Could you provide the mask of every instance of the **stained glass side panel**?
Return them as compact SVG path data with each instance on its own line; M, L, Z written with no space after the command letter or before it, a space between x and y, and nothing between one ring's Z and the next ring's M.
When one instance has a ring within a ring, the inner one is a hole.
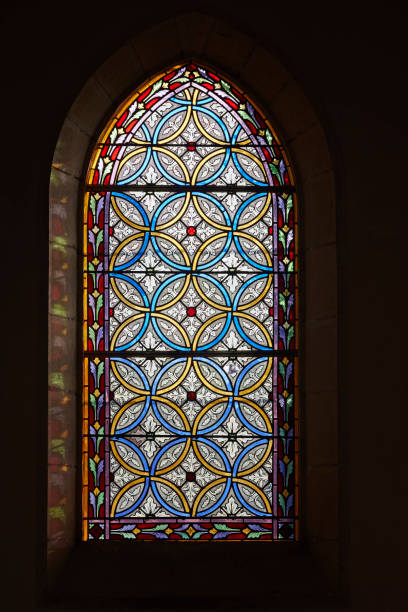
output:
M219 76L200 66L188 65L162 75L126 101L102 135L91 160L84 211L84 234L83 539L266 540L293 540L298 538L298 512L297 323L296 195L287 159L272 129L245 95Z

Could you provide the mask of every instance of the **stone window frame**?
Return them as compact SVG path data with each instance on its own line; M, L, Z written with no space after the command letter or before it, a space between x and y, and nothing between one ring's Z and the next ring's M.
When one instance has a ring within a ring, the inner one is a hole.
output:
M270 120L289 156L294 172L298 195L300 296L299 354L300 358L302 462L301 469L301 543L225 543L221 557L232 554L224 548L240 546L238 559L265 558L279 577L274 591L282 593L285 579L281 561L285 558L298 578L298 595L312 589L311 566L323 578L324 590L338 592L341 582L339 491L338 345L337 340L338 316L335 181L332 161L323 128L314 110L297 83L273 53L250 37L213 17L198 13L187 13L149 28L129 41L105 62L86 83L69 111L61 130L53 159L50 188L49 397L49 446L47 572L48 585L59 584L60 597L84 596L79 589L61 588L61 569L70 567L74 577L83 563L96 563L107 555L109 562L123 554L117 544L103 548L79 542L80 507L79 481L80 459L77 447L80 435L79 411L81 378L78 361L81 323L80 261L82 241L81 225L84 181L89 157L100 131L116 108L135 88L158 72L182 61L200 61L230 77L257 102ZM195 559L197 554L213 564L212 543L182 544L184 557ZM152 543L137 542L132 545L153 562ZM172 549L162 543L163 559L177 557L180 544L171 542Z

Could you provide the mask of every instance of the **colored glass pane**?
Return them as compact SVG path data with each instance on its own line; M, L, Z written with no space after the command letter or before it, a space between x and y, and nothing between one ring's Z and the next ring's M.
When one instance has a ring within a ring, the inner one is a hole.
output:
M175 539L288 540L297 538L297 463L298 445L296 407L296 290L297 286L295 189L285 153L269 123L248 97L222 77L198 65L183 65L159 76L129 97L110 121L95 147L87 177L84 223L83 539Z

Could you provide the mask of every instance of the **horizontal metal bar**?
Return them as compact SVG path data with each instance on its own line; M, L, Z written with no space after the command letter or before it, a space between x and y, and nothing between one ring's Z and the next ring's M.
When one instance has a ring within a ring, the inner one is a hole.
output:
M92 358L104 358L125 356L152 359L159 357L171 357L175 358L184 357L198 357L202 356L213 357L232 357L235 359L241 357L290 357L294 357L298 355L298 350L274 350L268 351L256 350L252 351L248 350L236 351L156 351L149 351L84 351L82 355Z
M214 185L187 185L183 186L175 185L169 185L145 184L139 185L135 184L119 185L112 184L108 185L98 184L92 185L87 183L84 190L92 192L110 192L114 191L121 192L127 192L131 191L151 193L156 192L160 192L183 193L187 192L208 193L219 192L229 194L240 192L261 193L267 193L290 194L296 191L295 187L290 185L280 186L253 186L231 185L226 186Z
M217 271L205 269L201 271L193 270L183 270L184 275L187 276L192 275L198 278L203 277L201 275L218 277L227 275L229 277L233 276L250 275L254 277L262 271L254 270L248 271L237 269L232 272L228 269L224 271ZM143 274L150 276L154 276L158 275L162 276L169 277L179 274L181 270L172 270L164 271L149 269L149 273L148 271L130 267L119 270L124 273ZM286 275L298 275L297 271L277 270L269 270L266 274L277 276L281 274ZM117 273L118 270L103 267L96 270L84 270L84 273ZM271 257L278 256L278 253L269 252ZM88 258L88 254L83 254L83 258ZM208 252L208 250L202 250L202 252ZM103 255L100 260L102 264ZM293 263L294 259L289 261ZM164 239L167 234L163 235ZM279 263L283 263L281 260Z
M234 441L244 440L263 439L267 440L272 439L281 440L279 439L292 440L299 440L301 436L276 435L270 436L258 434L260 435L237 435ZM87 433L81 435L84 437L96 437L105 438L122 437L126 439L130 438L145 439L147 435L139 434L140 435L132 434L97 434L99 433L93 434ZM220 434L208 435L197 433L191 436L191 438L203 438L216 440L218 438L224 439L228 438L228 434ZM186 435L191 432L187 431L182 434L167 434L155 435L154 438L156 440L171 438L175 439L184 437ZM184 406L177 406L182 408ZM294 459L293 455L292 459Z
M245 523L271 523L274 521L281 523L294 523L299 519L299 515L296 514L290 517L280 516L270 513L262 518L252 515L234 515L229 518L228 515L215 517L212 515L201 517L194 517L190 516L181 518L177 515L168 515L157 517L149 517L145 516L137 517L89 517L83 516L82 519L90 523L99 524L103 524L106 522L118 524L139 524L156 522L161 523L180 523L193 522L198 524L203 523L231 523L231 521ZM281 539L280 542L293 545L300 544L295 540L287 540ZM246 538L242 540L235 541L241 543L255 541L259 540ZM97 540L90 540L86 543L92 546L93 542L97 543ZM202 542L212 542L215 540L211 539L209 540L196 540ZM176 542L183 541L193 541L191 540L176 540ZM109 544L109 540L104 546ZM221 539L217 541L225 541ZM260 540L264 541L270 540Z
M281 150L285 149L280 145L270 145L267 143L258 142L244 145L236 144L221 144L190 142L185 141L184 143L172 144L166 143L164 144L148 142L141 142L137 143L129 141L128 142L116 143L98 142L95 146L95 148L101 149L105 147L113 148L122 147L146 147L151 148L155 147L166 148L171 148L186 147L194 145L195 149L200 148L208 148L218 150L233 148L245 150L250 148L265 147L270 147Z
M143 274L155 278L157 274L130 268L120 270L121 274L127 275L131 274L139 276ZM96 270L84 270L83 275L102 274L114 274L118 272L117 270L111 270L104 268ZM298 275L298 272L275 271L271 271L267 274L273 276L284 275L286 276L291 275ZM184 276L194 276L200 279L200 273L184 271ZM160 273L167 279L180 273L176 271L172 273L165 273L167 272ZM233 276L240 277L240 273L231 274L226 271L225 273L219 273L219 276L225 275L229 278ZM218 273L216 274L210 271L210 275L218 280L219 282L227 279L218 278ZM298 289L298 284L292 289L287 289L293 293L294 289ZM275 287L271 287L268 293L272 293ZM280 292L281 293L286 289L282 289ZM137 308L137 304L133 305ZM246 274L243 271L242 274ZM254 278L255 274L253 274Z
M254 277L262 272L258 271L246 271L237 269L234 273L227 270L220 272L206 269L201 271L191 270L189 271L183 270L185 276L193 275L199 278L204 274L207 278L209 274L214 277L227 275L228 277L235 276L240 277L240 275L246 275L250 274ZM149 276L163 275L169 277L174 276L180 273L180 270L160 271L153 270L148 272L146 270L127 268L119 271L123 273L143 274ZM86 274L112 273L113 274L118 272L118 270L103 267L96 270L84 270L83 273ZM271 270L266 273L269 275L297 275L298 271L275 270ZM278 255L279 254L270 252L271 257ZM88 258L88 254L83 254L83 258Z

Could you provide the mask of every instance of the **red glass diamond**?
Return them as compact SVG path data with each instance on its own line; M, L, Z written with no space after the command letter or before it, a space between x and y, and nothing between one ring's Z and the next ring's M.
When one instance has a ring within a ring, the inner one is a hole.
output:
M196 228L192 226L189 226L187 229L187 234L191 236L195 235L196 233Z
M192 307L189 307L187 310L187 315L190 316L194 316L196 313L196 308Z
M103 531L99 525L97 525L99 524L95 525L89 530L90 534L96 539L100 539L99 538L103 532Z

